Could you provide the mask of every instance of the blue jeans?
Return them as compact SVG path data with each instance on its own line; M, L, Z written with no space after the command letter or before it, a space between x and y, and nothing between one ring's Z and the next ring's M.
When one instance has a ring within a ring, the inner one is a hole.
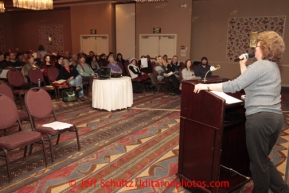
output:
M69 81L69 83L71 86L78 87L78 86L82 88L82 77L79 75L77 76L73 79ZM83 97L84 96L83 91L83 89L80 89L82 90L78 92L79 96L79 97Z
M276 168L272 162L268 157L270 153L278 138L280 132L282 128L284 122L283 115L269 112L262 112L246 116L246 143L249 156L250 160L250 168L254 184L254 188L252 193L268 193L269 188L275 193L285 193L289 192L288 187L284 181Z

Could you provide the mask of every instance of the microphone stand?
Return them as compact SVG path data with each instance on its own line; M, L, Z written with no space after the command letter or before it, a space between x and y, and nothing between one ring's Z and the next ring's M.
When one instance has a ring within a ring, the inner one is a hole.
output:
M204 82L208 81L206 79L207 74L212 71L210 70L208 70L205 75L204 80L203 78L203 82Z

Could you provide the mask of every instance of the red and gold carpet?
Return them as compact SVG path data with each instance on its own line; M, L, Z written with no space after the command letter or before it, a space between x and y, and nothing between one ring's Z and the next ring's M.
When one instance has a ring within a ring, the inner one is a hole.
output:
M74 134L66 134L62 136L59 144L54 146L56 159L52 165L50 158L48 167L44 167L40 146L35 146L33 154L22 159L23 149L14 151L10 158L14 160L12 164L12 172L14 176L12 183L7 182L6 166L4 160L0 159L0 192L115 192L189 192L183 188L179 186L176 175L178 163L178 156L180 96L168 96L163 93L146 94L134 94L134 106L125 110L109 112L91 108L91 101L71 103L54 102L54 107L59 119L75 123L79 127L82 150L78 152ZM288 123L283 130L277 144L271 154L274 162L286 181L288 181L288 166L287 162L289 137ZM237 192L250 192L251 183ZM285 123L289 122L289 115L284 106ZM30 129L30 124L24 122L23 129ZM52 119L47 117L47 121ZM38 123L42 125L43 121Z

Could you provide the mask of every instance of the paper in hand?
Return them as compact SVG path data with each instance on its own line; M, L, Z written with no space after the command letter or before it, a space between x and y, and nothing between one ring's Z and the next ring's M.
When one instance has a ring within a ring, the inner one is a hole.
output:
M148 67L148 63L147 58L141 58L141 62L142 68L147 68Z

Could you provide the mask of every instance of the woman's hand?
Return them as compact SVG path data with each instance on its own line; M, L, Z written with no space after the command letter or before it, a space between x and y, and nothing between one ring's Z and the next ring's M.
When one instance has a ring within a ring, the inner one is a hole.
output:
M208 84L197 84L196 86L195 84L194 92L197 93L198 93L202 90L208 90Z

